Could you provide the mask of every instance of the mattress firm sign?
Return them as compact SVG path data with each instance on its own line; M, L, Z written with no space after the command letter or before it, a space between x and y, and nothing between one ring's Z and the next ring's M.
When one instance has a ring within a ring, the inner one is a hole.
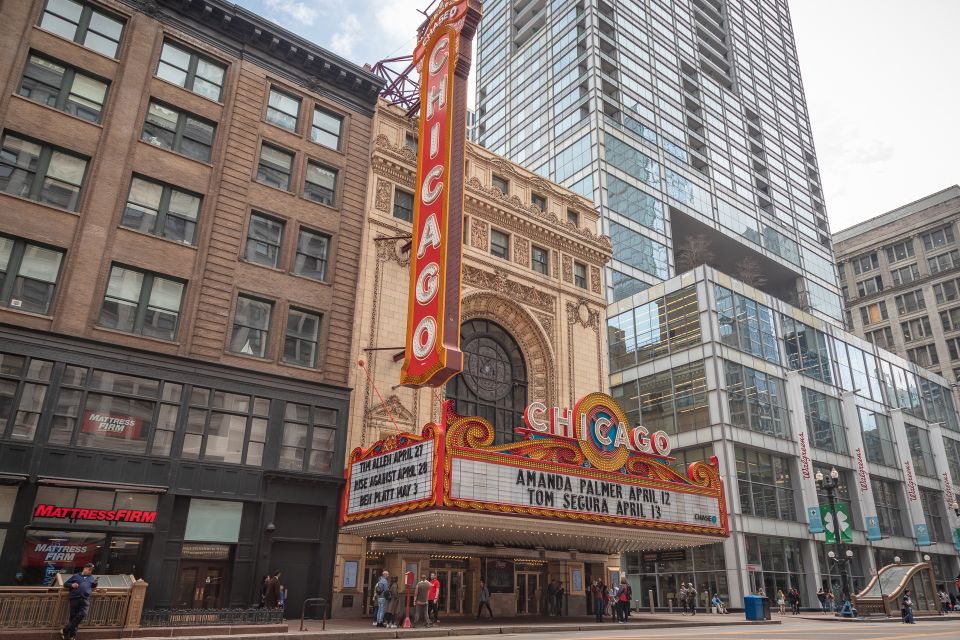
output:
M434 467L434 440L428 440L353 463L350 468L349 499L346 510L347 516L431 498Z
M644 486L610 479L601 480L570 474L536 470L491 462L454 457L451 468L451 497L456 499L517 507L524 512L530 511L543 515L570 513L596 517L625 519L637 523L668 522L722 530L719 501L717 497Z

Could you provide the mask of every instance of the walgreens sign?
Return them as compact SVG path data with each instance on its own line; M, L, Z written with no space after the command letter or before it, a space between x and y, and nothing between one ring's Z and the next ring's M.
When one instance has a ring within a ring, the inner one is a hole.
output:
M462 370L463 360L459 339L466 127L467 80L471 59L471 44L481 13L479 0L443 0L421 30L413 58L421 76L417 187L415 198L405 360L401 372L401 384L412 387L440 386Z

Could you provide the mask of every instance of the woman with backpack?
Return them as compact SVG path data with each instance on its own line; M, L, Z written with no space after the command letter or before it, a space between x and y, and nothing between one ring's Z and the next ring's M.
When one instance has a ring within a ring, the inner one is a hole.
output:
M631 602L632 590L626 577L622 575L616 597L617 619L618 623L623 624L627 622L627 613Z

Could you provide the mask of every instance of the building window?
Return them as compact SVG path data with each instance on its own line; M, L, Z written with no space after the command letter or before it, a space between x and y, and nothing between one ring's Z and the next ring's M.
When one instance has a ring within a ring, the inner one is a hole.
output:
M158 77L214 101L220 101L222 93L226 67L180 45L165 40L161 53L157 71Z
M241 394L231 393L200 387L192 387L190 405L181 456L187 459L200 459L216 462L261 466L266 438L270 403L269 399Z
M950 309L940 312L940 318L944 331L949 331L960 330L960 307L955 307Z
M860 297L868 296L883 290L883 286L882 277L878 275L863 281L860 281L856 283L857 290Z
M336 170L311 161L307 163L304 191L304 196L313 201L332 207L335 203L335 187L337 174Z
M5 353L0 353L0 436L19 440L33 440L39 423L54 365L54 362Z
M108 83L88 75L74 68L35 54L30 54L21 81L18 94L33 101L52 107L91 122L99 122L106 96Z
M918 289L895 297L896 306L899 314L912 313L926 308L924 296L922 290Z
M578 212L575 211L568 208L567 213L567 222L577 227L579 227L580 216Z
M534 245L532 246L531 261L533 270L544 275L549 275L549 252L547 249Z
M781 315L787 364L790 369L799 370L802 374L829 384L833 384L833 373L830 350L826 334L813 328L786 315Z
M301 229L299 234L294 269L295 273L320 281L326 281L326 274L330 241L330 236L305 229Z
M894 344L892 330L888 327L884 327L873 331L866 332L865 336L868 341L880 348L890 350L895 346Z
M952 478L956 478L960 477L960 442L944 436L942 439L949 471ZM0 419L2 419L3 415L0 415Z
M948 542L951 537L948 532L943 504L943 492L920 487L919 489L921 505L925 521L927 525L931 543ZM943 579L949 576L945 574L939 577Z
M640 419L636 422L647 426L653 431L661 429L670 434L691 431L708 426L709 420L706 392L705 371L703 361L697 361L692 363L675 367L671 370L640 378L637 383L637 392L629 395L636 395L639 399Z
M491 179L492 187L500 190L502 194L507 195L509 188L509 182L506 178L493 174Z
M960 266L960 251L956 250L951 251L929 258L928 259L928 266L931 276Z
M847 450L844 427L839 400L820 392L802 386L806 424L811 440L811 444L815 447L836 453L845 454Z
M573 269L574 285L585 290L588 286L587 279L587 268L585 264L578 262L574 262Z
M775 363L780 364L779 352L773 313L771 309L753 300L716 285L715 290L720 338L723 343ZM696 308L696 299L691 302Z
M656 299L608 319L608 337L610 360L610 371L614 373L657 358L669 353L677 353L701 342L701 331L696 291L694 287L689 287Z
M294 153L263 143L261 147L256 180L262 184L289 192L294 158Z
M46 30L112 58L116 56L124 25L122 20L88 4L70 0L49 0L40 19L40 27Z
M186 244L194 244L195 240L197 221L201 204L201 197L178 189L170 185L137 176L133 176L126 204L120 224L125 227Z
M311 130L311 140L314 142L335 150L339 150L342 125L342 117L317 107L314 112Z
M238 295L229 350L234 353L256 356L262 358L266 357L269 341L270 325L273 303L242 295Z
M886 254L888 263L892 263L915 256L914 247L912 239L908 239L899 243L885 247Z
M896 482L881 479L875 476L871 476L871 486L874 497L881 533L886 536L903 535L900 504L898 497L898 491Z
M834 493L838 505L842 504L846 505L848 514L852 517L854 513L850 496L851 482L851 474L849 470L841 469L837 469L839 475L838 479L839 483ZM822 464L814 463L812 471L814 478L818 472L822 473L824 477L830 477L833 467ZM817 493L819 504L828 504L827 494L825 490L818 488ZM850 524L851 528L859 530L864 528L854 520Z
M888 318L888 313L885 301L880 301L866 306L860 307L860 313L862 322L865 326L871 324L887 320Z
M141 136L142 140L156 146L181 153L187 156L203 162L209 162L211 158L212 148L216 125L191 114L159 103L151 100Z
M926 251L930 251L953 243L955 240L952 226L947 226L942 228L925 233L920 236L923 244Z
M301 104L300 98L271 87L269 94L266 115L266 121L290 131L296 131L298 124L299 112Z
M858 407L865 453L868 462L893 467L897 466L894 443L889 418L882 413L877 413L863 407Z
M244 257L247 261L266 266L276 268L280 267L280 256L284 226L283 222L254 212L250 218L247 235Z
M731 424L782 438L790 437L788 426L783 381L767 374L731 361L725 361L727 399L730 412Z
M491 241L490 250L491 254L502 259L509 260L510 251L509 250L509 235L496 229L491 229Z
M735 452L736 457L737 479L742 513L767 518L792 521L796 519L794 503L794 492L791 481L788 459L749 449L737 448Z
M111 268L107 287L98 321L99 326L171 341L176 337L185 282L157 274L114 264Z
M531 197L531 203L538 209L542 212L546 212L546 198L538 194L532 192Z
M334 471L337 417L337 412L332 409L289 402L285 406L283 431L281 441L279 464L280 469L318 473L327 473Z
M935 365L940 364L935 343L921 346L906 350L906 357L911 362L925 368L929 368Z
M919 266L915 263L903 267L891 270L891 275L892 281L895 286L899 286L908 284L920 278Z
M933 285L933 289L937 304L941 304L958 299L960 296L960 279L955 279Z
M317 365L319 334L321 319L321 315L303 310L290 308L288 312L287 325L283 354L283 361L289 363L311 368Z
M946 341L951 361L952 360L960 360L960 338L948 338Z
M855 274L858 275L868 272L879 267L878 255L875 251L871 253L856 257L851 260Z
M513 337L497 324L479 319L465 322L461 327L461 342L464 359L463 373L451 379L446 388L446 397L455 400L455 410L462 415L480 416L494 425L495 443L511 442L517 439L514 428L523 421L522 413L527 401L527 380L525 363L522 352Z
M6 307L41 314L48 314L54 297L63 256L63 251L34 244L22 239L0 236L0 304ZM0 406L3 399L0 392Z
M930 322L928 316L923 316L900 323L905 342L911 342L932 336L932 331Z
M27 198L73 211L77 209L88 161L83 157L6 133L3 138L0 150L0 190L13 195Z
M410 132L405 132L405 146L409 148L416 154L418 150L418 142L417 135Z
M409 222L413 222L413 216L414 198L413 194L395 187L394 196L393 217Z
M916 473L927 477L936 478L937 474L928 431L912 424L906 423L905 428L911 457Z

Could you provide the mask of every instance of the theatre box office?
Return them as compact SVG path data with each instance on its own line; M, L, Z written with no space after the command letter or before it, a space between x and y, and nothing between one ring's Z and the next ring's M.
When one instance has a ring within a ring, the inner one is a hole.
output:
M282 568L290 611L298 611L303 598L321 596L330 588L340 493L343 483L343 435L348 390L250 372L61 339L45 341L10 330L0 330L0 578L5 584L50 585L56 573L70 573L93 561L97 573L128 573L149 582L146 607L207 608L249 606L258 602L262 575Z

